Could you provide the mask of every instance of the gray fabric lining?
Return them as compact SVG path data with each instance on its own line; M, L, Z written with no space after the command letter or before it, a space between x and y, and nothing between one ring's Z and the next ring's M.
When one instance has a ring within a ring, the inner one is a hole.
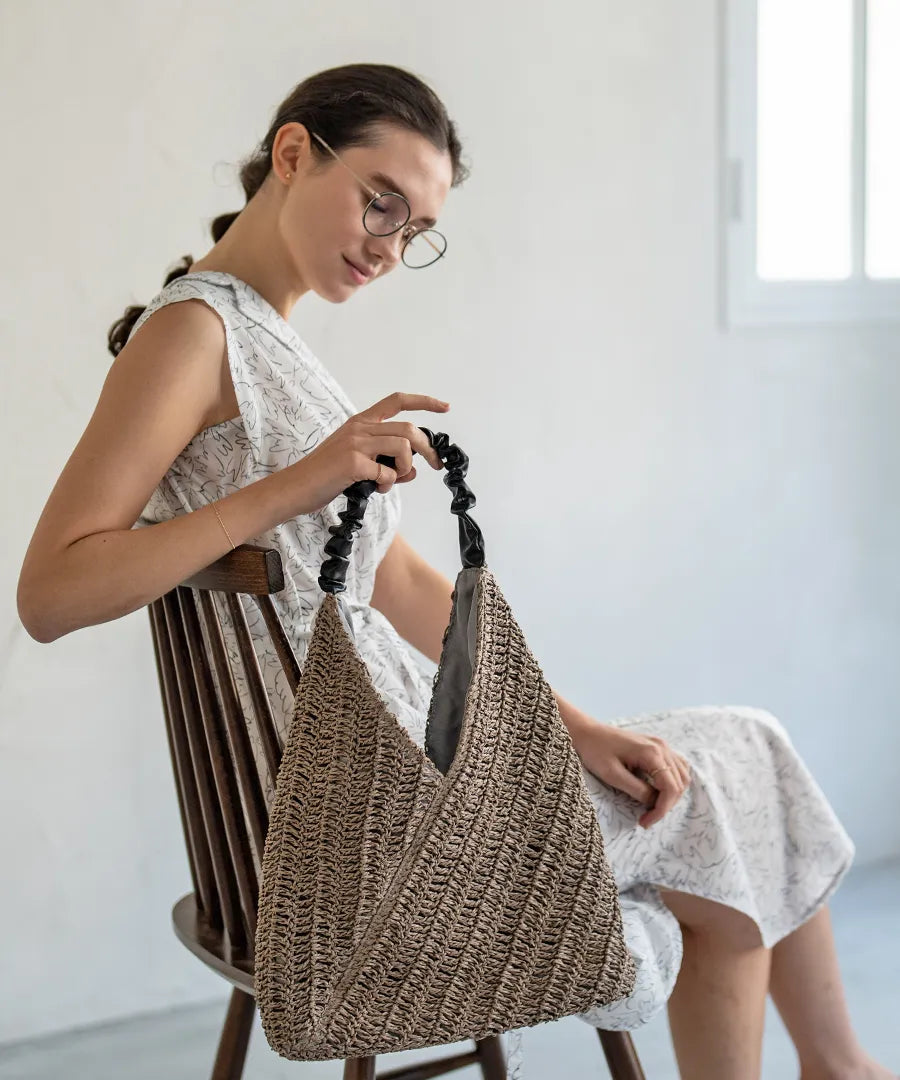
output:
M342 594L336 593L337 609L343 624L351 641L356 645L356 637L352 623L352 619L348 610Z
M462 569L457 578L454 604L433 693L427 724L425 753L444 775L448 772L454 758L462 727L467 693L472 677L476 646L479 585L482 572L481 568Z

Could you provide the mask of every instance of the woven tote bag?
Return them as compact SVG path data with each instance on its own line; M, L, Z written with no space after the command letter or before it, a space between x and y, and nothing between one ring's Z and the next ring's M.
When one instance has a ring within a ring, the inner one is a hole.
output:
M636 970L625 947L617 889L577 756L549 687L485 561L482 534L467 512L476 501L465 482L469 458L446 437L423 429L447 469L444 480L453 492L452 512L458 515L462 559L427 721L424 752L390 712L371 682L340 602L352 543L375 482L352 484L341 525L332 527L319 582L326 595L317 615L296 694L292 722L280 767L262 863L255 962L255 990L266 1040L279 1055L296 1061L359 1057L486 1037L603 1006L632 992Z

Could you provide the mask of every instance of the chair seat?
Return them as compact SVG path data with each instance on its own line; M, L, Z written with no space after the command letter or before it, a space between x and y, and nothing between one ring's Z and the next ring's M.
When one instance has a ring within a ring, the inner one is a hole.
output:
M172 917L175 934L182 943L209 967L217 972L238 988L254 996L253 960L247 956L238 954L230 947L225 932L211 926L197 905L195 893L188 893L173 906Z

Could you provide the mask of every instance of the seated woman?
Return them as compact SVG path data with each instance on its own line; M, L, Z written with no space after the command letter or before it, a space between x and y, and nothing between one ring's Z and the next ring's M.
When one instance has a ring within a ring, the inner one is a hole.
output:
M391 66L356 64L321 72L300 83L281 104L263 142L241 168L246 207L212 222L213 247L197 262L186 257L146 308L131 307L109 332L112 365L94 414L47 502L23 563L18 594L21 621L40 642L135 611L244 541L279 548L287 586L274 598L301 662L321 595L317 582L329 526L338 523L339 493L358 479L378 482L349 566L346 593L358 647L390 709L422 746L433 680L418 653L437 663L450 612L452 583L426 563L398 533L399 485L414 479L413 450L436 469L440 462L419 427L396 417L409 409L444 414L449 406L428 395L395 393L360 412L287 321L297 301L308 292L341 304L400 263L420 269L442 257L447 243L435 225L449 190L466 178L455 128L434 92L413 75ZM826 904L852 861L854 847L776 717L748 706L685 708L600 722L557 695L559 709L581 761L620 891L627 944L638 966L637 987L628 998L582 1017L601 1028L637 1028L667 1004L679 1067L684 1078L735 1080L759 1076L765 997L770 992L796 1045L803 1077L884 1080L891 1075L860 1047L847 1014ZM276 657L267 656L262 667L284 730L290 721L292 700ZM375 461L380 454L395 458L395 470Z

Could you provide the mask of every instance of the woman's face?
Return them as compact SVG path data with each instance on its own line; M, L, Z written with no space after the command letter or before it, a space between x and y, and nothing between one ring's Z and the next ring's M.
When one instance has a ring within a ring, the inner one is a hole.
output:
M282 164L281 173L294 172L283 200L279 223L286 250L304 286L330 302L343 303L360 288L387 274L400 262L404 236L410 228L427 228L437 219L452 182L452 166L449 151L438 151L424 136L390 125L378 125L379 145L371 147L351 147L338 152L340 159L376 192L396 191L405 196L412 211L406 227L389 236L373 236L363 226L363 213L371 197L347 168L331 156L323 168L315 169L310 144L311 137L303 125L290 124L274 148L273 165L280 159L295 164ZM370 275L362 282L349 263Z

